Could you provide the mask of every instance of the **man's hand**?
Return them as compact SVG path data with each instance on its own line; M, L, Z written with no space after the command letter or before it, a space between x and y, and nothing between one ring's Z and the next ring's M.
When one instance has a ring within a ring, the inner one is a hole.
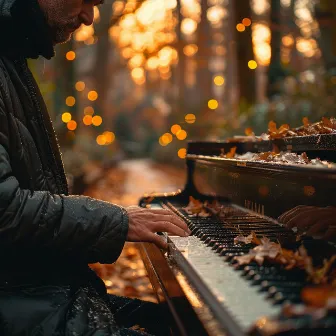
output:
M126 207L129 218L129 228L127 237L127 241L134 242L150 242L155 244L159 247L165 249L167 248L167 243L155 232L167 232L174 235L185 237L189 235L190 231L186 223L180 218L169 210L161 209L153 209L141 208L136 206Z
M330 207L324 207L306 206L302 205L294 208L281 215L278 219L281 223L285 224L287 227L292 228L297 227L298 232L306 232L307 235L314 236L318 236L324 239L334 241L336 240L336 207L328 206Z

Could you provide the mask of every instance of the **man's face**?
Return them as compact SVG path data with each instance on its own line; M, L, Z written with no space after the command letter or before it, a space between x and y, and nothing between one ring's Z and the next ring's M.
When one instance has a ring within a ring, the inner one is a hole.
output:
M74 31L79 28L81 24L92 25L94 12L93 11L93 7L104 2L100 0L38 0L41 8L46 17L51 30L54 44L65 42L69 39Z

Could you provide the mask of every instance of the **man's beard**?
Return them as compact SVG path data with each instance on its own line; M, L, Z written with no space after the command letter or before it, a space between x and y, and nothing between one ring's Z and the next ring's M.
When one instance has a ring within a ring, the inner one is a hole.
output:
M78 28L80 24L79 25L78 19L74 19L64 24L56 24L52 26L51 27L51 32L54 45L55 44L67 42L70 38L73 32Z

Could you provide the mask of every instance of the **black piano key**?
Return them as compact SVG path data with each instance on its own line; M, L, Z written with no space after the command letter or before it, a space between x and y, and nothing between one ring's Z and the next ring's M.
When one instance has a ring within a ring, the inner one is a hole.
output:
M302 287L286 288L278 288L273 286L269 288L267 288L269 289L261 287L263 288L261 289L267 291L267 298L271 299L272 298L276 297L277 294L280 293L286 298L289 295L295 294L295 295L300 297L300 295Z
M250 280L251 280L253 284L261 284L262 282L266 280L269 281L289 281L290 279L290 277L286 275L276 274L255 274Z
M287 293L277 292L270 300L272 303L278 305L278 304L282 304L286 302L291 303L300 303L301 301L300 293L292 293L294 292Z
M279 267L275 266L261 266L257 264L251 265L251 264L249 265L244 267L244 274L249 274L249 272L254 271L256 275L257 274L275 274L279 272Z
M263 280L260 285L263 289L269 291L270 293L272 292L276 293L275 292L283 290L301 290L303 287L305 283L304 282L286 281L279 282L275 281L271 281Z

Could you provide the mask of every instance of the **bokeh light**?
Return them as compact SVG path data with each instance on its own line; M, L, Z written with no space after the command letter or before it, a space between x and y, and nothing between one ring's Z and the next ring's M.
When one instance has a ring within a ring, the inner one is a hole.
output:
M67 106L71 107L75 105L76 101L76 100L73 96L69 96L67 97L65 102Z
M185 121L190 124L191 124L195 123L196 119L196 116L193 114L187 114L185 117Z
M92 106L88 106L84 108L84 114L87 115L93 115L94 113L94 108Z
M66 54L66 59L70 61L71 61L75 60L76 56L76 53L73 51L68 51Z
M73 120L70 120L67 124L67 126L68 130L73 131L77 128L77 122Z
M180 148L182 149L179 149L177 153L179 158L183 159L186 158L187 152L188 151L184 148Z
M220 86L224 85L225 81L224 77L222 76L215 76L214 81L215 85Z
M83 117L83 121L84 125L89 126L92 124L92 116L90 115L86 115Z
M244 24L240 23L239 22L236 26L237 31L240 32L244 32L246 28Z
M77 91L83 91L85 88L85 83L82 81L78 81L77 83L76 81L75 87Z
M92 90L93 91L89 91L88 95L88 99L91 101L93 101L97 100L98 96L98 93L96 91Z
M92 119L92 124L95 126L100 126L102 123L102 117L97 115L95 115Z
M219 105L218 101L216 99L212 99L208 101L208 107L213 110L217 109Z
M98 135L96 139L97 144L100 145L105 145L107 141L106 140L106 136L101 134L102 135Z
M252 60L251 59L248 63L248 67L253 70L257 68L257 66L258 66L256 61Z
M173 133L174 135L179 131L181 130L181 126L176 124L174 124L171 128L172 135Z
M182 130L179 130L176 134L177 139L180 140L185 140L187 137L187 133L186 131L181 129Z
M242 21L243 25L247 27L251 25L252 23L251 19L247 18L244 18Z
M104 137L105 135L106 145L108 145L114 142L115 138L115 134L113 132L109 131L105 131L103 134Z
M65 123L68 123L72 118L72 117L71 113L67 112L65 112L64 114L63 112L61 119L62 117L62 121Z

